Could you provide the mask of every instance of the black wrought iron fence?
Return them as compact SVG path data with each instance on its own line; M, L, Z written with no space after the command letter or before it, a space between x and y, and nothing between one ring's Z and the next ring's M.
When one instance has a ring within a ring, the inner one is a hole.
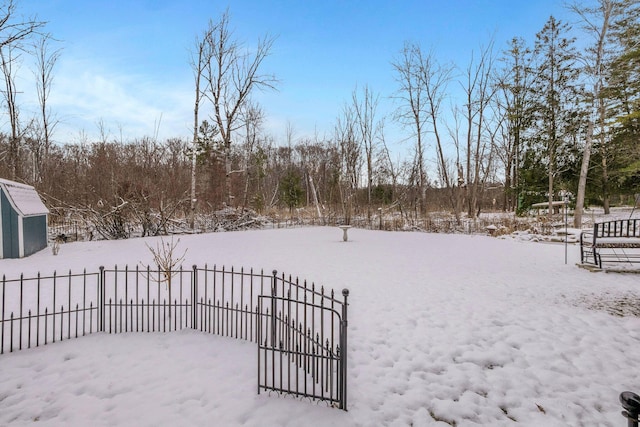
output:
M99 331L99 312L98 295L100 287L100 273L89 273L85 272L77 274L70 273L59 275L55 273L51 276L40 276L29 278L22 276L18 279L8 281L4 276L1 283L0 354L33 347L77 337Z
M346 410L346 366L347 290L343 291L344 300L340 301L324 290L284 275L278 276L275 271L270 275L243 269L206 267L168 271L134 268L100 268L99 272L42 276L14 279L1 278L0 354L48 344L97 332L117 333L136 332L167 332L190 328L213 334L256 342L261 356L258 368L258 392L265 390L320 400ZM272 356L277 353L277 357L264 356L269 350ZM289 364L283 371L285 359Z
M274 278L263 271L226 269L213 266L212 268L206 266L194 270L194 289L196 297L196 308L197 314L194 319L195 328L209 333L257 342L258 302L259 295L270 292Z
M289 393L304 397L327 401L345 410L347 403L346 375L347 361L346 355L347 333L347 306L348 290L343 290L343 301L336 300L333 290L328 296L322 287L318 292L313 285L311 288L281 277L275 279L271 295L259 295L258 310L258 393L262 390Z
M158 331L165 332L179 330L193 327L193 277L196 267L190 270L180 269L168 272L167 271L135 268L131 270L127 267L118 270L117 266L112 269L101 268L102 283L99 303L100 309L100 330L111 333L134 332L153 332Z

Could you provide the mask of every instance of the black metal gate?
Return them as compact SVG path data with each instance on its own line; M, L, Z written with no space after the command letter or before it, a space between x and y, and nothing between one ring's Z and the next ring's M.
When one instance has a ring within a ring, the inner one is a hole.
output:
M323 288L316 290L315 285L277 275L275 271L270 275L259 272L210 267L170 270L100 268L98 273L68 274L9 280L3 277L0 283L0 354L17 349L28 348L98 332L116 333L135 332L167 332L191 328L218 335L256 342L258 347L258 392L265 390L325 401L342 409L347 409L347 304L348 290L342 290L343 301L335 300L333 290L328 296Z
M301 285L296 281L277 276L274 272L270 295L258 296L258 394L263 390L270 392L283 393L324 401L343 410L347 410L347 306L348 290L342 290L344 301L335 300L333 290L329 296L324 293L324 287L317 291L314 286L308 289L306 282Z

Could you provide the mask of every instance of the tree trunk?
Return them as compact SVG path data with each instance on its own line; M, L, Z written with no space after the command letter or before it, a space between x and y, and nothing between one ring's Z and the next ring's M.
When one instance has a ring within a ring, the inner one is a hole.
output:
M593 121L589 120L585 144L580 172L576 202L574 213L574 228L582 228L582 219L586 188L586 183L591 153L593 133Z
M226 202L229 207L233 206L232 202L233 200L231 182L232 165L231 160L231 143L225 143L224 153L225 163L225 180Z
M603 202L604 214L610 214L610 204L609 185L608 168L607 163L606 150L603 150L602 161L603 172L602 175L602 188Z
M319 219L323 222L323 219L321 211L318 200L316 189L311 174L308 174L308 176L310 187L315 205Z
M555 167L554 163L555 161L553 151L550 154L550 161L548 175L548 218L550 219L553 214L554 186L554 178L553 176Z
M510 171L511 167L510 160L509 158L505 166L505 182L503 194L502 209L504 213L510 210L509 204L511 195L511 173Z

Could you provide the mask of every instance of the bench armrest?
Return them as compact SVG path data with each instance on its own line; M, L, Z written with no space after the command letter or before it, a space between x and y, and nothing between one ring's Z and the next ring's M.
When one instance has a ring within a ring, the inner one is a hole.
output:
M582 231L580 234L580 243L582 247L585 244L594 244L595 242L595 235L592 230L587 230L589 231Z

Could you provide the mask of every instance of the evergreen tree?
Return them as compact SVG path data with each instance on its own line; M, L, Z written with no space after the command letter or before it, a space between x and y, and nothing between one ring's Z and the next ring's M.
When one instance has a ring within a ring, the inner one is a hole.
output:
M613 60L610 65L610 72L605 93L611 102L610 115L613 127L609 146L600 147L603 166L603 190L607 196L610 185L620 192L637 192L640 187L640 34L640 4L634 0L621 0L624 11L612 27L612 34L618 49Z
M536 36L534 52L538 60L533 88L535 121L534 126L536 131L532 138L530 148L539 150L543 153L547 179L547 192L550 214L556 186L554 181L567 166L562 160L566 158L565 154L575 139L579 107L577 102L580 97L580 91L577 81L580 72L576 65L577 55L574 45L574 39L567 36L570 30L569 25L551 16L542 29Z
M523 164L524 143L527 131L531 127L532 121L531 94L531 85L533 80L531 51L526 45L523 39L513 38L503 56L504 70L502 75L499 79L500 96L498 98L498 104L504 116L506 135L502 150L502 155L505 168L505 192L503 204L504 211L508 208L517 210L525 208L519 202L523 201L522 197L518 197L522 192L524 182L521 176L521 171Z
M281 196L283 201L292 213L295 207L299 206L303 199L303 190L301 184L301 177L294 169L290 168L281 180L280 182Z

